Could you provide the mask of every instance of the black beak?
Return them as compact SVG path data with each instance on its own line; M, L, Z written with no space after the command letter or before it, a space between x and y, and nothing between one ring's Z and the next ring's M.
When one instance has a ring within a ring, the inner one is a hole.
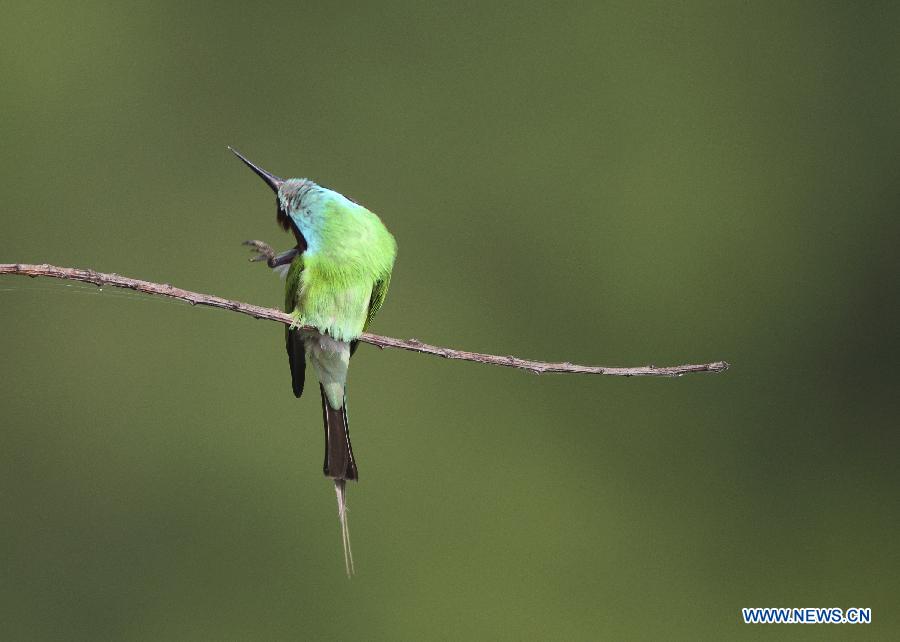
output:
M284 181L280 178L257 166L235 149L229 146L228 149L233 153L241 160L271 187L274 192L278 193L279 188Z

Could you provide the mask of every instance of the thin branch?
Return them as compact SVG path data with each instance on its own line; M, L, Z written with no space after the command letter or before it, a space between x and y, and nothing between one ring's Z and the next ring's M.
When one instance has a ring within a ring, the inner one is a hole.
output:
M523 369L538 374L549 372L576 373L621 376L680 376L687 373L704 372L721 372L728 369L729 363L722 361L708 363L671 366L657 366L653 365L629 367L587 366L565 362L553 363L529 360L514 357L484 354L430 345L414 339L404 340L367 333L363 333L359 340L382 348L395 348L452 359ZM100 287L107 286L129 289L144 293L182 300L194 305L202 305L229 310L257 318L290 324L292 320L290 315L280 311L211 295L180 289L168 284L162 284L84 269L59 267L45 264L0 264L0 274L22 275L32 277L42 276L90 283Z

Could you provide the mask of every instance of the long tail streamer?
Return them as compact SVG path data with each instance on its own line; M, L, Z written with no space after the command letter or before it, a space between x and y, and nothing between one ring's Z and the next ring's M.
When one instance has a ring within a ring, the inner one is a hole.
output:
M355 572L349 533L347 518L346 489L346 482L342 479L335 479L334 482L337 499L339 517L342 534L342 538L345 566L348 577L352 576Z

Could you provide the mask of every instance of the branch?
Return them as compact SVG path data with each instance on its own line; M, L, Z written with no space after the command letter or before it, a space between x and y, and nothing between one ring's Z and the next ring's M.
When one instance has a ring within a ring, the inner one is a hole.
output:
M358 340L382 348L395 348L452 359L523 369L538 374L549 372L577 373L622 376L680 376L684 374L698 372L721 372L728 369L729 363L722 361L708 363L658 367L654 365L629 367L585 366L566 362L554 363L528 360L515 357L483 354L430 345L414 339L404 340L367 333L363 333ZM90 283L100 287L107 286L129 289L144 293L182 300L192 305L202 305L234 311L256 318L290 324L292 320L289 314L273 309L177 288L168 284L162 284L84 269L59 267L45 264L0 264L0 274L22 275L32 277L42 276Z

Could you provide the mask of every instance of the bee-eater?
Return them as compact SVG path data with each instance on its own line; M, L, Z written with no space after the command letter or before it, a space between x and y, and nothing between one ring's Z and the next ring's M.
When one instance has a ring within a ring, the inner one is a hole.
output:
M303 394L307 356L315 371L320 385L325 434L324 475L333 479L337 498L347 575L354 573L346 513L346 480L359 480L349 435L346 387L349 361L358 344L358 338L368 327L385 300L396 255L396 241L376 214L341 194L303 178L282 179L257 166L234 149L228 148L276 192L277 221L284 230L293 232L297 246L277 255L261 242L247 242L262 253L255 259L266 258L269 267L286 269L285 290L285 311L292 314L294 323L286 328L286 345L294 395L299 398ZM302 330L299 326L313 326L317 331Z

